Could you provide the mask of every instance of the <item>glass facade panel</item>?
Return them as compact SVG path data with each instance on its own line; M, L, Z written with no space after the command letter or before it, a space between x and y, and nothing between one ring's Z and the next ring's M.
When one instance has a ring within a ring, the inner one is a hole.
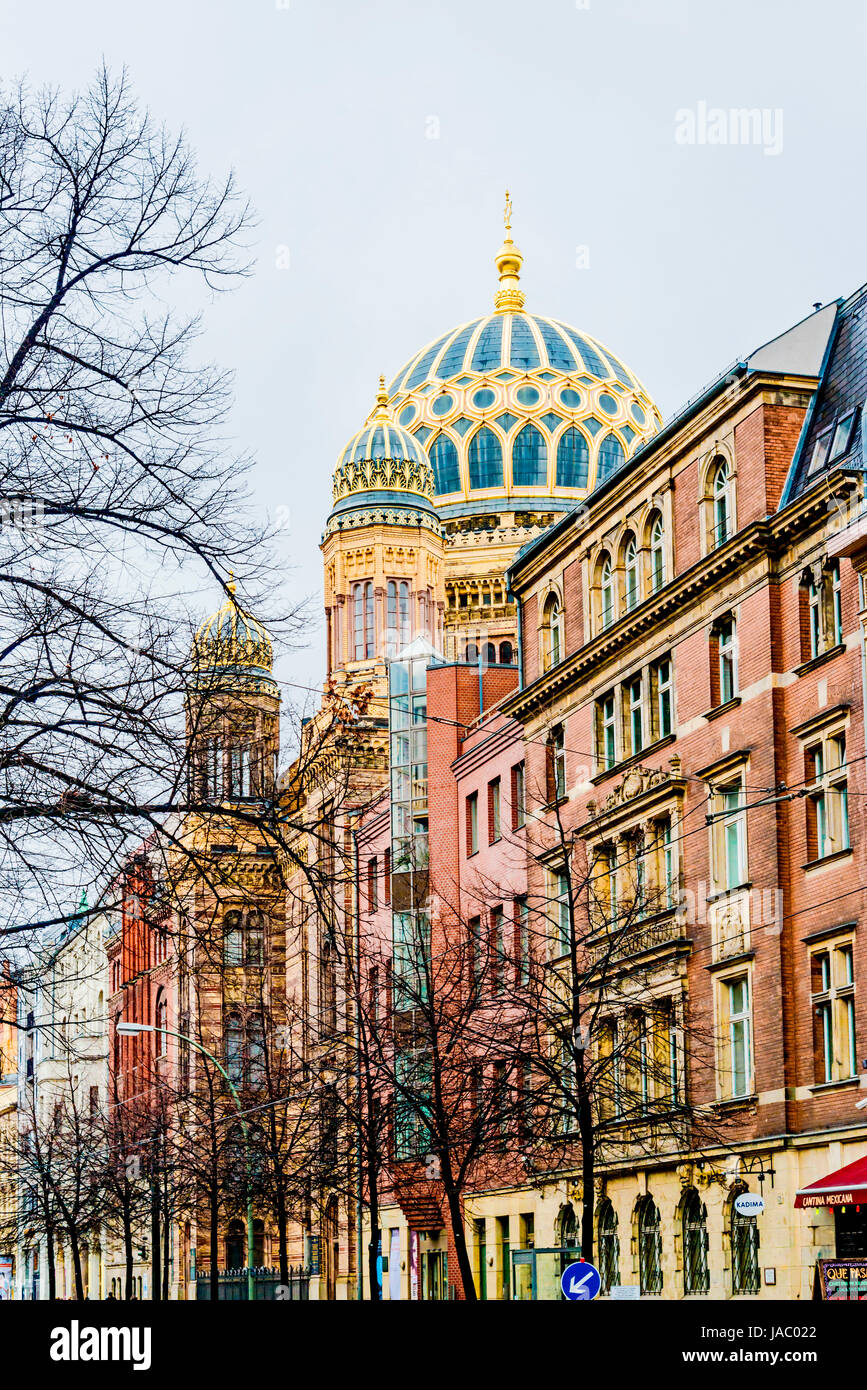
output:
M486 427L482 427L471 439L469 447L469 474L471 490L493 487L501 487L503 483L503 470L502 447L495 434Z
M533 426L528 424L519 432L512 445L512 478L513 486L542 486L546 485L548 467L547 446L541 433Z

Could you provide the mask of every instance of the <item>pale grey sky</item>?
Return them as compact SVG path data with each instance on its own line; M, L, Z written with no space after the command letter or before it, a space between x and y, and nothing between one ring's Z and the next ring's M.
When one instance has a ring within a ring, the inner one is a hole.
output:
M492 306L505 186L513 191L515 240L523 251L527 309L563 318L609 344L643 379L665 417L731 361L808 312L813 301L844 295L867 278L865 242L865 6L862 0L655 0L200 0L76 0L0 0L1 74L74 87L86 83L103 53L111 66L127 65L141 100L172 127L184 125L205 169L218 176L231 163L260 213L257 273L207 310L205 350L237 373L236 437L257 457L256 494L264 509L290 508L291 525L282 537L292 593L321 589L318 542L330 501L330 474L339 451L370 410L379 371L390 375L426 341ZM756 145L682 144L676 138L678 111L698 112L704 108L766 108L768 138ZM315 683L322 673L321 626L307 650L280 664L284 679ZM579 269L577 247L588 247L589 266ZM281 248L289 248L289 269L278 269Z

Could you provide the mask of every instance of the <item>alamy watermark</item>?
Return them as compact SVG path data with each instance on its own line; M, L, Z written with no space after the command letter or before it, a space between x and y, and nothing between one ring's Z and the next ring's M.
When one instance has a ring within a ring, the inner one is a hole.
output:
M0 497L0 529L10 529L18 531L33 531L41 528L44 520L44 505L41 499L35 499L24 496L15 496L11 497Z
M761 148L765 156L779 156L783 149L783 108L726 108L711 106L701 99L694 108L680 108L675 113L675 142L681 145L696 146L751 146Z

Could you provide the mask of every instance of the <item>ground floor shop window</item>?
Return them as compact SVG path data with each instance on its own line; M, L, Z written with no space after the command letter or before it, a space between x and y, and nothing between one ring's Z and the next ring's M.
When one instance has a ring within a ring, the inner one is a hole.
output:
M684 1291L685 1295L708 1294L710 1286L709 1261L708 1254L709 1246L706 1208L695 1188L685 1194L682 1206L682 1231L684 1278Z
M758 1294L760 1287L759 1253L759 1235L756 1217L740 1215L734 1208L735 1192L731 1205L731 1222L732 1290L734 1294ZM741 1193L747 1188L740 1188Z
M640 1290L642 1294L657 1294L662 1292L663 1284L662 1259L662 1245L659 1212L652 1197L649 1195L642 1200L638 1214L638 1245Z
M600 1205L598 1212L597 1223L599 1258L599 1269L601 1280L601 1291L606 1294L613 1287L620 1286L618 1219L610 1199L605 1199Z

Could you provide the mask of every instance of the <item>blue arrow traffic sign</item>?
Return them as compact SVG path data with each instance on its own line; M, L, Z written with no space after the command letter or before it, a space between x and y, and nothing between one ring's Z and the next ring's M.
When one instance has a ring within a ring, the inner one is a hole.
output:
M561 1277L561 1287L564 1297L570 1301L589 1301L596 1298L601 1288L601 1277L598 1270L591 1264L579 1260L567 1266Z

